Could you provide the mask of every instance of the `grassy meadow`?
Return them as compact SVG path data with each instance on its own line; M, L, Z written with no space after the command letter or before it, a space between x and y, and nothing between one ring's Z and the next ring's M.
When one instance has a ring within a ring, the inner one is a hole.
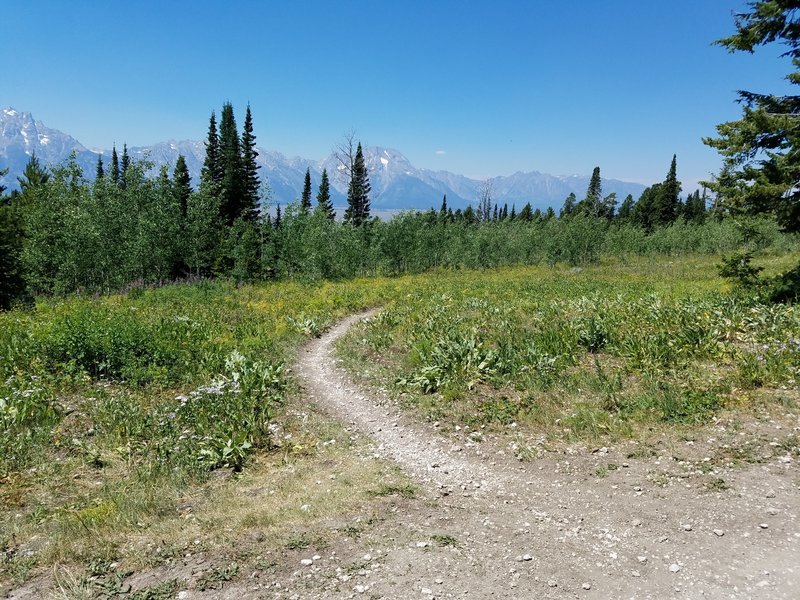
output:
M148 549L132 568L160 564L193 548L238 547L245 532L266 530L279 546L300 548L308 539L295 533L309 527L310 537L327 535L311 527L315 520L345 515L356 506L379 502L393 490L414 490L391 465L355 460L347 432L314 413L301 399L291 374L292 357L304 340L316 336L342 316L371 307L383 307L371 320L353 329L339 346L346 365L364 382L387 386L424 418L452 424L506 428L559 443L611 440L699 426L726 412L795 411L800 370L800 309L793 305L767 304L733 290L717 276L718 256L616 260L576 269L564 265L435 272L412 276L317 283L282 282L242 286L210 281L133 291L109 297L40 300L33 309L0 312L0 582L13 586L54 565L77 565L76 585L138 547ZM797 263L797 253L760 257L768 275ZM316 506L321 479L328 482L325 506L300 512L299 506ZM267 497L247 491L271 489Z

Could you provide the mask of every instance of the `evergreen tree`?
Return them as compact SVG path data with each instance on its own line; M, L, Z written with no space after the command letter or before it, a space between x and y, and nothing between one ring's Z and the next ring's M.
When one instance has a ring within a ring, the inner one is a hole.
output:
M512 203L512 207L510 215L510 220L515 220L517 215L516 214L515 204Z
M304 185L302 194L301 198L300 209L303 214L307 214L311 209L311 193L312 195L311 182L310 170L311 169L307 168L304 181Z
M676 220L679 200L679 194L681 190L681 183L677 180L676 167L676 156L673 155L671 165L666 178L660 187L660 193L654 198L654 202L651 209L651 217L652 225L657 226L666 226L671 224Z
M216 185L221 183L222 177L222 171L220 157L220 144L215 114L212 110L207 137L205 144L206 155L204 161L204 165L201 172L201 180L211 186L207 191L210 193L216 193L214 189Z
M500 216L501 220L506 220L508 217L508 207L506 202L504 205Z
M276 211L276 216L274 222L274 227L276 230L281 228L282 222L282 213L280 204L277 204Z
M117 154L115 144L112 148L111 167L111 181L117 186L120 182L120 172L118 156Z
M247 106L241 142L241 160L243 196L240 214L246 220L253 223L257 220L259 212L261 182L258 173L260 167L257 163L257 152L252 120L251 110L249 104ZM309 207L310 205L310 189L309 191Z
M120 164L120 170L119 183L121 187L125 187L127 184L127 177L131 162L130 158L128 154L126 142L123 145L123 151Z
M369 194L371 190L361 144L359 143L357 148L356 155L354 160L347 198L348 204L344 217L345 221L356 226L360 226L368 221L370 214L370 205Z
M471 205L468 205L463 213L463 218L464 222L468 224L472 224L478 221L478 217L475 212Z
M174 168L172 182L172 188L179 206L181 219L185 220L187 215L189 198L192 192L191 179L185 158L182 154L179 154Z
M317 196L317 210L332 221L335 219L335 212L331 200L329 178L328 179L327 169L323 169L319 189Z
M579 213L594 217L599 217L602 210L602 183L599 166L594 168L587 190L586 197L577 205L576 210Z
M30 158L27 163L22 176L17 178L20 188L21 193L25 194L28 190L42 186L48 182L50 176L46 169L43 167L34 153Z
M493 210L492 219L494 221L498 221L499 217L498 205L495 202Z
M630 220L632 216L633 208L635 204L632 194L628 194L620 206L617 214L617 218L619 221L626 222Z
M575 212L576 208L576 196L572 191L565 200L560 212L559 217L562 218L569 218Z
M220 159L222 174L220 193L221 215L225 224L232 225L235 219L247 212L252 207L245 207L244 198L244 187L241 150L233 108L231 102L226 102L223 106L221 116L219 137Z
M447 215L448 210L447 203L446 194L444 194L443 197L441 206L439 212L440 219L444 219Z
M531 222L533 218L533 210L530 202L527 202L523 208L520 212L518 217L520 221L527 222Z
M532 215L532 219L531 220L535 223L541 223L543 219L543 215L542 214L541 209L537 208L538 209L535 209Z
M550 220L554 218L555 218L555 212L553 208L552 207L548 207L545 213L545 220Z
M654 208L659 201L659 199L662 194L662 183L657 183L645 189L633 208L632 215L632 221L650 233L656 224L654 220Z
M102 155L98 155L98 159L97 162L95 180L102 180L105 175L104 171L104 167L102 159Z
M800 95L779 95L739 91L739 101L744 105L741 120L724 123L717 126L719 137L703 139L705 143L717 149L723 157L723 169L709 186L719 196L719 202L728 211L754 213L765 212L774 213L785 231L800 232L800 129L797 125L800 114ZM800 84L800 6L796 0L760 0L748 2L748 12L736 14L736 33L715 42L731 52L740 51L753 53L757 47L775 43L783 45L788 49L781 56L790 58L794 69L786 78L794 85ZM800 266L794 272L800 288Z

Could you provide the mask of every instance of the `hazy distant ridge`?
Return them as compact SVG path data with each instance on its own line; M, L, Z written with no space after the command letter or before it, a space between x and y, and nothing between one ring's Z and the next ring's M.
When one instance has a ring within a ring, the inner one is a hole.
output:
M415 167L397 150L380 147L369 147L364 150L372 187L372 208L384 210L440 208L443 194L447 195L448 205L454 208L464 207L470 203L476 204L483 181L444 171L434 171ZM89 150L69 135L46 126L28 113L5 108L0 113L0 168L9 167L9 174L1 181L10 188L14 188L30 156L34 153L47 165L60 165L74 150L78 161L88 179L94 176L98 152ZM269 185L272 203L286 204L300 197L306 169L310 169L315 196L323 167L327 168L331 178L333 203L340 206L345 203L346 183L338 177L337 162L333 155L319 161L296 157L289 158L279 152L259 148L260 175ZM573 191L580 200L585 194L590 176L556 176L535 171L490 178L494 202L516 204L518 210L528 201L535 208L560 207L568 194ZM148 158L158 167L165 164L173 167L179 153L185 156L189 170L196 182L205 156L204 142L192 140L177 141L171 140L144 147L131 147L128 152L136 159ZM635 183L603 179L603 194L616 192L620 201L629 193L638 198L645 186ZM111 150L103 150L105 161Z

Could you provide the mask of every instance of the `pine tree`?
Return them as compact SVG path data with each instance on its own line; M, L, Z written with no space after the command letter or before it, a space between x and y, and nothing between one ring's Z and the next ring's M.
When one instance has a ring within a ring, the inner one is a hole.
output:
M515 204L512 203L512 207L510 215L510 220L515 220L517 215L516 216Z
M598 217L602 211L602 183L599 166L594 168L587 190L586 197L576 206L576 212L594 217Z
M181 219L185 220L187 215L189 197L192 193L191 180L188 168L184 156L179 153L173 173L172 184L172 188L179 206L180 210Z
M98 155L98 159L97 162L95 180L102 180L105 174L104 171L104 167L102 159L102 155Z
M243 181L243 194L241 216L249 222L254 222L258 219L260 199L260 188L261 184L258 172L260 167L257 163L257 152L250 105L247 106L241 142L241 165Z
M120 182L120 172L118 156L117 154L115 144L112 148L111 167L111 180L114 184L118 185Z
M443 197L441 206L439 211L439 215L441 219L444 219L447 215L448 210L447 203L446 194L444 194Z
M493 221L497 221L499 218L498 204L496 203L495 202L493 210L492 219Z
M280 204L277 204L276 211L276 216L274 222L274 227L276 230L281 228L282 222L282 213Z
M656 198L651 209L651 221L654 226L666 226L672 224L676 219L679 200L679 194L681 190L681 183L677 180L676 169L676 156L673 155L671 165L666 178L660 188L660 192Z
M50 177L46 169L42 166L34 152L27 163L22 176L17 178L20 188L21 194L27 191L41 186L47 183Z
M329 178L328 179L327 169L323 169L319 189L317 196L317 206L316 210L320 212L331 220L335 220L335 212L331 200Z
M124 188L127 184L127 177L131 162L128 154L126 142L123 145L123 151L120 164L120 176L119 180L120 186Z
M533 215L533 210L530 202L527 202L523 208L520 212L518 217L519 221L528 222L532 221Z
M576 196L572 191L565 200L560 212L559 217L562 218L568 218L573 215L576 210Z
M212 110L207 137L205 144L206 154L203 167L201 173L201 180L209 185L210 192L221 182L222 176L222 170L220 160L220 143L217 128L215 113Z
M800 114L800 95L778 95L739 91L739 101L744 105L741 119L717 125L719 138L705 138L703 142L717 149L723 158L723 169L708 186L718 195L717 206L712 210L715 215L721 214L721 209L731 212L761 213L765 212L774 214L785 231L800 232L800 187L797 182L800 171L800 129L797 125ZM759 0L748 2L748 12L735 14L737 33L714 42L732 52L754 52L758 47L773 44L784 45L786 51L779 56L791 59L793 69L786 78L792 85L800 85L800 23L797 0ZM794 271L796 291L800 286L800 265Z
M369 194L371 190L361 144L359 142L353 164L352 173L348 190L348 207L345 212L345 222L351 223L355 226L360 226L368 221L370 214L370 205Z
M554 218L555 218L555 212L553 208L552 207L548 207L545 213L545 220L548 221Z
M617 219L622 222L626 222L630 220L632 216L633 208L635 203L631 194L628 194L620 206L617 215Z
M224 223L231 226L236 218L245 213L242 161L241 149L232 104L227 101L223 106L221 116L219 139L222 174L220 194L221 214Z
M311 181L310 170L311 169L307 168L304 181L304 185L302 194L301 198L300 209L303 214L307 214L311 209Z

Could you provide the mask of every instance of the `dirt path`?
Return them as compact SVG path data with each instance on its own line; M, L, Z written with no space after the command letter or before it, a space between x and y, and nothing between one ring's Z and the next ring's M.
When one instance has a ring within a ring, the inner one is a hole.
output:
M214 563L227 564L211 550L204 559L186 558L172 567L139 572L127 580L136 590L175 578L182 582L178 592L157 598L250 600L263 598L289 600L363 598L410 599L452 598L499 599L721 598L800 599L800 468L781 440L800 433L800 418L790 414L780 423L762 419L749 431L721 421L698 431L694 439L665 439L654 454L631 442L608 448L554 450L526 463L515 459L510 435L494 436L461 428L444 433L434 424L417 422L383 394L360 389L337 364L333 343L369 312L346 319L302 349L294 370L309 400L349 429L355 460L392 459L416 481L422 492L413 500L390 496L365 501L360 513L346 515L344 523L325 523L331 541L298 549L276 546L268 565L247 565L223 585L204 591L196 579ZM18 600L44 597L47 581L32 582L6 596ZM82 598L90 596L55 594L53 598ZM739 457L726 464L719 456ZM760 445L746 446L754 438Z
M372 395L354 385L336 363L332 344L367 313L350 317L304 348L295 370L310 399L335 417L375 440L376 453L394 459L426 489L425 502L416 503L384 528L380 537L363 540L297 571L274 597L299 598L345 598L361 595L378 598L670 598L800 598L800 502L798 470L793 457L774 455L763 463L726 470L723 489L709 488L706 473L673 455L631 459L619 448L559 454L526 463L515 461L497 440L476 441L475 436L443 437L433 425L415 423L383 395ZM365 552L362 568L354 572L343 570L341 565Z

